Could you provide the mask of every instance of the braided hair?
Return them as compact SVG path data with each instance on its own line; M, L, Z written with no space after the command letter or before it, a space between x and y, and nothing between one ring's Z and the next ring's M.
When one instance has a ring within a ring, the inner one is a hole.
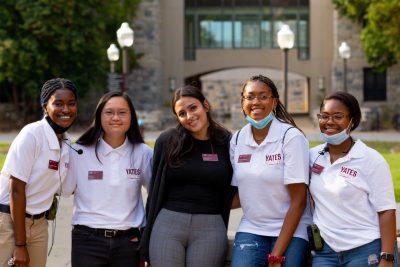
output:
M277 119L282 122L290 124L300 130L295 123L293 119L279 99L279 95L278 90L276 86L272 80L262 75L255 75L257 76L253 76L243 85L241 93L242 99L243 102L243 96L245 88L246 87L248 82L261 82L265 84L271 90L272 94L272 96L278 100L278 104L274 110L274 114Z
M62 89L66 89L72 91L75 97L76 100L77 98L77 89L75 85L70 80L62 78L56 78L46 81L42 87L41 91L40 100L41 106L44 107L47 103L53 93L57 90Z

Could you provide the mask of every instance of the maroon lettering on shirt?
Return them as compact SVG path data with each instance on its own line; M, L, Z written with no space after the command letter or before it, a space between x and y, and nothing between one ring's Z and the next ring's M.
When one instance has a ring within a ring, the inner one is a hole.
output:
M58 170L59 164L59 162L57 161L49 160L48 168L54 170Z
M315 162L311 168L311 170L313 173L320 174L321 174L322 170L323 172L324 167L316 163Z
M250 154L242 154L244 155L239 155L238 159L238 163L245 163L250 162L251 158L252 155Z
M126 172L128 176L129 179L130 177L131 176L136 176L141 175L142 172L140 168L132 168L130 169L126 169Z
M349 178L354 177L358 176L357 175L357 171L354 170L346 167L342 166L340 172L341 175Z
M216 154L202 154L202 157L203 161L218 161L218 155Z
M281 154L280 153L276 154L272 154L264 156L266 157L266 163L270 165L279 164L281 162L282 158Z
M88 179L91 180L102 180L103 178L103 171L88 171Z

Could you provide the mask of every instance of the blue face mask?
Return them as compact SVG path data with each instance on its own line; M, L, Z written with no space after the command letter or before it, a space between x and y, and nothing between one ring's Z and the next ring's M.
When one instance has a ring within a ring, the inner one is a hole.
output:
M351 125L351 121L350 120L349 126L341 132L333 135L328 135L324 133L320 132L320 138L325 142L332 145L338 145L342 143L349 138L350 134L350 133L349 129L352 124Z
M245 117L246 121L248 121L254 128L258 129L262 129L266 127L273 119L274 117L272 112L270 112L270 114L265 118L259 121L256 121L251 118L248 116Z

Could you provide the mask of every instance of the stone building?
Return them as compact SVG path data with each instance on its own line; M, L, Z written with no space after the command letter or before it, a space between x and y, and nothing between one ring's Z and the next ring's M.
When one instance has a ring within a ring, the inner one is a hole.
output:
M240 102L241 85L252 75L263 74L273 79L279 89L280 97L284 100L284 93L282 88L283 72L283 54L276 43L276 34L283 23L289 24L295 35L295 47L289 51L288 78L288 110L294 114L307 114L313 117L323 95L336 90L343 90L343 60L339 57L338 48L341 41L346 41L351 48L351 58L347 60L347 90L356 95L362 105L366 122L378 114L382 118L392 115L400 98L400 66L396 65L383 73L375 73L366 62L361 47L359 38L360 26L340 17L333 7L331 0L152 0L143 0L141 4L135 20L131 23L135 31L135 51L145 54L140 61L141 68L131 72L129 79L129 91L139 112L150 127L156 127L171 119L169 104L174 89L195 80L211 102L214 112L220 119L231 118L233 128L239 128L243 123ZM365 124L368 129L374 126Z

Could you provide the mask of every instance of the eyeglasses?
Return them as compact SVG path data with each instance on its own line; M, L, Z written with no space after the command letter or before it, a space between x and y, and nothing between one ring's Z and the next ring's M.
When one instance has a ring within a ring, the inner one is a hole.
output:
M104 112L103 110L103 115L108 118L113 118L115 114L116 115L120 118L125 118L129 116L130 114L130 112L126 110L112 111L114 110L105 110Z
M248 101L255 101L253 100L258 99L260 101L266 101L271 98L275 98L272 96L270 96L262 94L260 95L243 95L243 99L247 100Z
M320 122L327 122L331 118L333 122L338 123L339 123L348 115L346 115L342 113L336 113L331 115L327 114L317 114L317 117Z

